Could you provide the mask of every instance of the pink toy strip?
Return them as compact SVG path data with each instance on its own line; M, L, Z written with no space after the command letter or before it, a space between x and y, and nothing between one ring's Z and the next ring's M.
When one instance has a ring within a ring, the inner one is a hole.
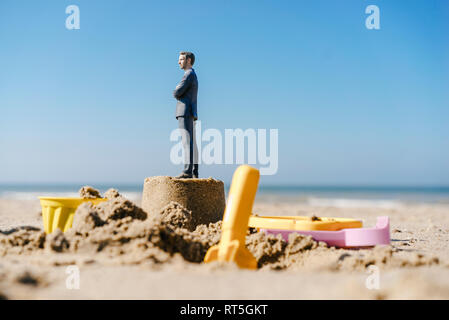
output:
M362 247L380 245L386 245L390 244L390 232L389 217L385 216L377 217L377 222L375 228L350 228L337 231L313 231L269 229L260 229L268 234L281 234L284 240L288 242L288 235L295 232L299 234L310 235L314 240L326 242L329 246L342 247Z

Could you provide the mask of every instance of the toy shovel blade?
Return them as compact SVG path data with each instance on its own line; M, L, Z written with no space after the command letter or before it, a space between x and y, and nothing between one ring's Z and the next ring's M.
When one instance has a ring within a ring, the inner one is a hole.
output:
M240 268L253 269L257 269L257 261L244 245L241 245L241 242L237 240L234 240L226 245L217 245L210 248L207 253L204 259L204 262L220 261L235 262Z
M232 261L242 268L257 269L257 261L245 247L245 237L248 227L248 223L257 190L259 178L259 171L247 165L243 165L238 167L233 176L223 220L222 229L222 236L219 244L210 248L205 257L204 262L219 261Z

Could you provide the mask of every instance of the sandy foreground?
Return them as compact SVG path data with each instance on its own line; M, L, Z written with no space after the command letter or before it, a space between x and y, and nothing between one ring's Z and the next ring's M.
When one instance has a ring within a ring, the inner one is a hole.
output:
M301 203L285 202L266 202L256 201L252 212L262 215L296 215L358 218L363 220L364 226L374 226L377 216L386 215L390 217L392 242L391 247L357 250L322 248L302 252L299 259L289 268L278 270L267 265L256 271L241 270L232 264L208 264L187 262L178 254L169 262L160 264L156 267L143 263L113 263L103 259L97 259L96 254L61 253L48 250L40 250L29 254L5 253L0 258L0 297L11 299L449 299L449 205L406 205L396 208L385 209L375 208L353 208L313 207ZM8 230L23 226L42 228L39 201L0 199L0 236L5 238ZM71 265L78 266L80 274L79 289L66 288ZM373 270L370 264L379 267L379 289L373 288Z

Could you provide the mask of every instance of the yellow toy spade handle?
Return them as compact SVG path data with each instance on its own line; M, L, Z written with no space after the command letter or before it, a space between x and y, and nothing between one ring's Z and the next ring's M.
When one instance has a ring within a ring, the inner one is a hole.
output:
M249 219L257 190L259 178L259 171L247 165L243 165L238 167L233 176L223 220L222 229L222 236L219 244L210 248L205 256L204 261L209 262L217 260L222 261L234 261L239 267L244 268L257 269L257 261L245 247L245 240Z
M222 224L222 241L224 240L223 236L226 236L228 241L238 240L244 243L250 217L258 186L259 178L259 170L247 165L243 165L238 167L233 176Z

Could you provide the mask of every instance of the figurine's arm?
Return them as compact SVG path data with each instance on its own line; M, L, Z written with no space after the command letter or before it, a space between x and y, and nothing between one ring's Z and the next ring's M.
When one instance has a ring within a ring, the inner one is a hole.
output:
M179 84L176 87L173 93L174 97L177 99L181 98L190 86L191 82L191 73L186 73L183 77Z

